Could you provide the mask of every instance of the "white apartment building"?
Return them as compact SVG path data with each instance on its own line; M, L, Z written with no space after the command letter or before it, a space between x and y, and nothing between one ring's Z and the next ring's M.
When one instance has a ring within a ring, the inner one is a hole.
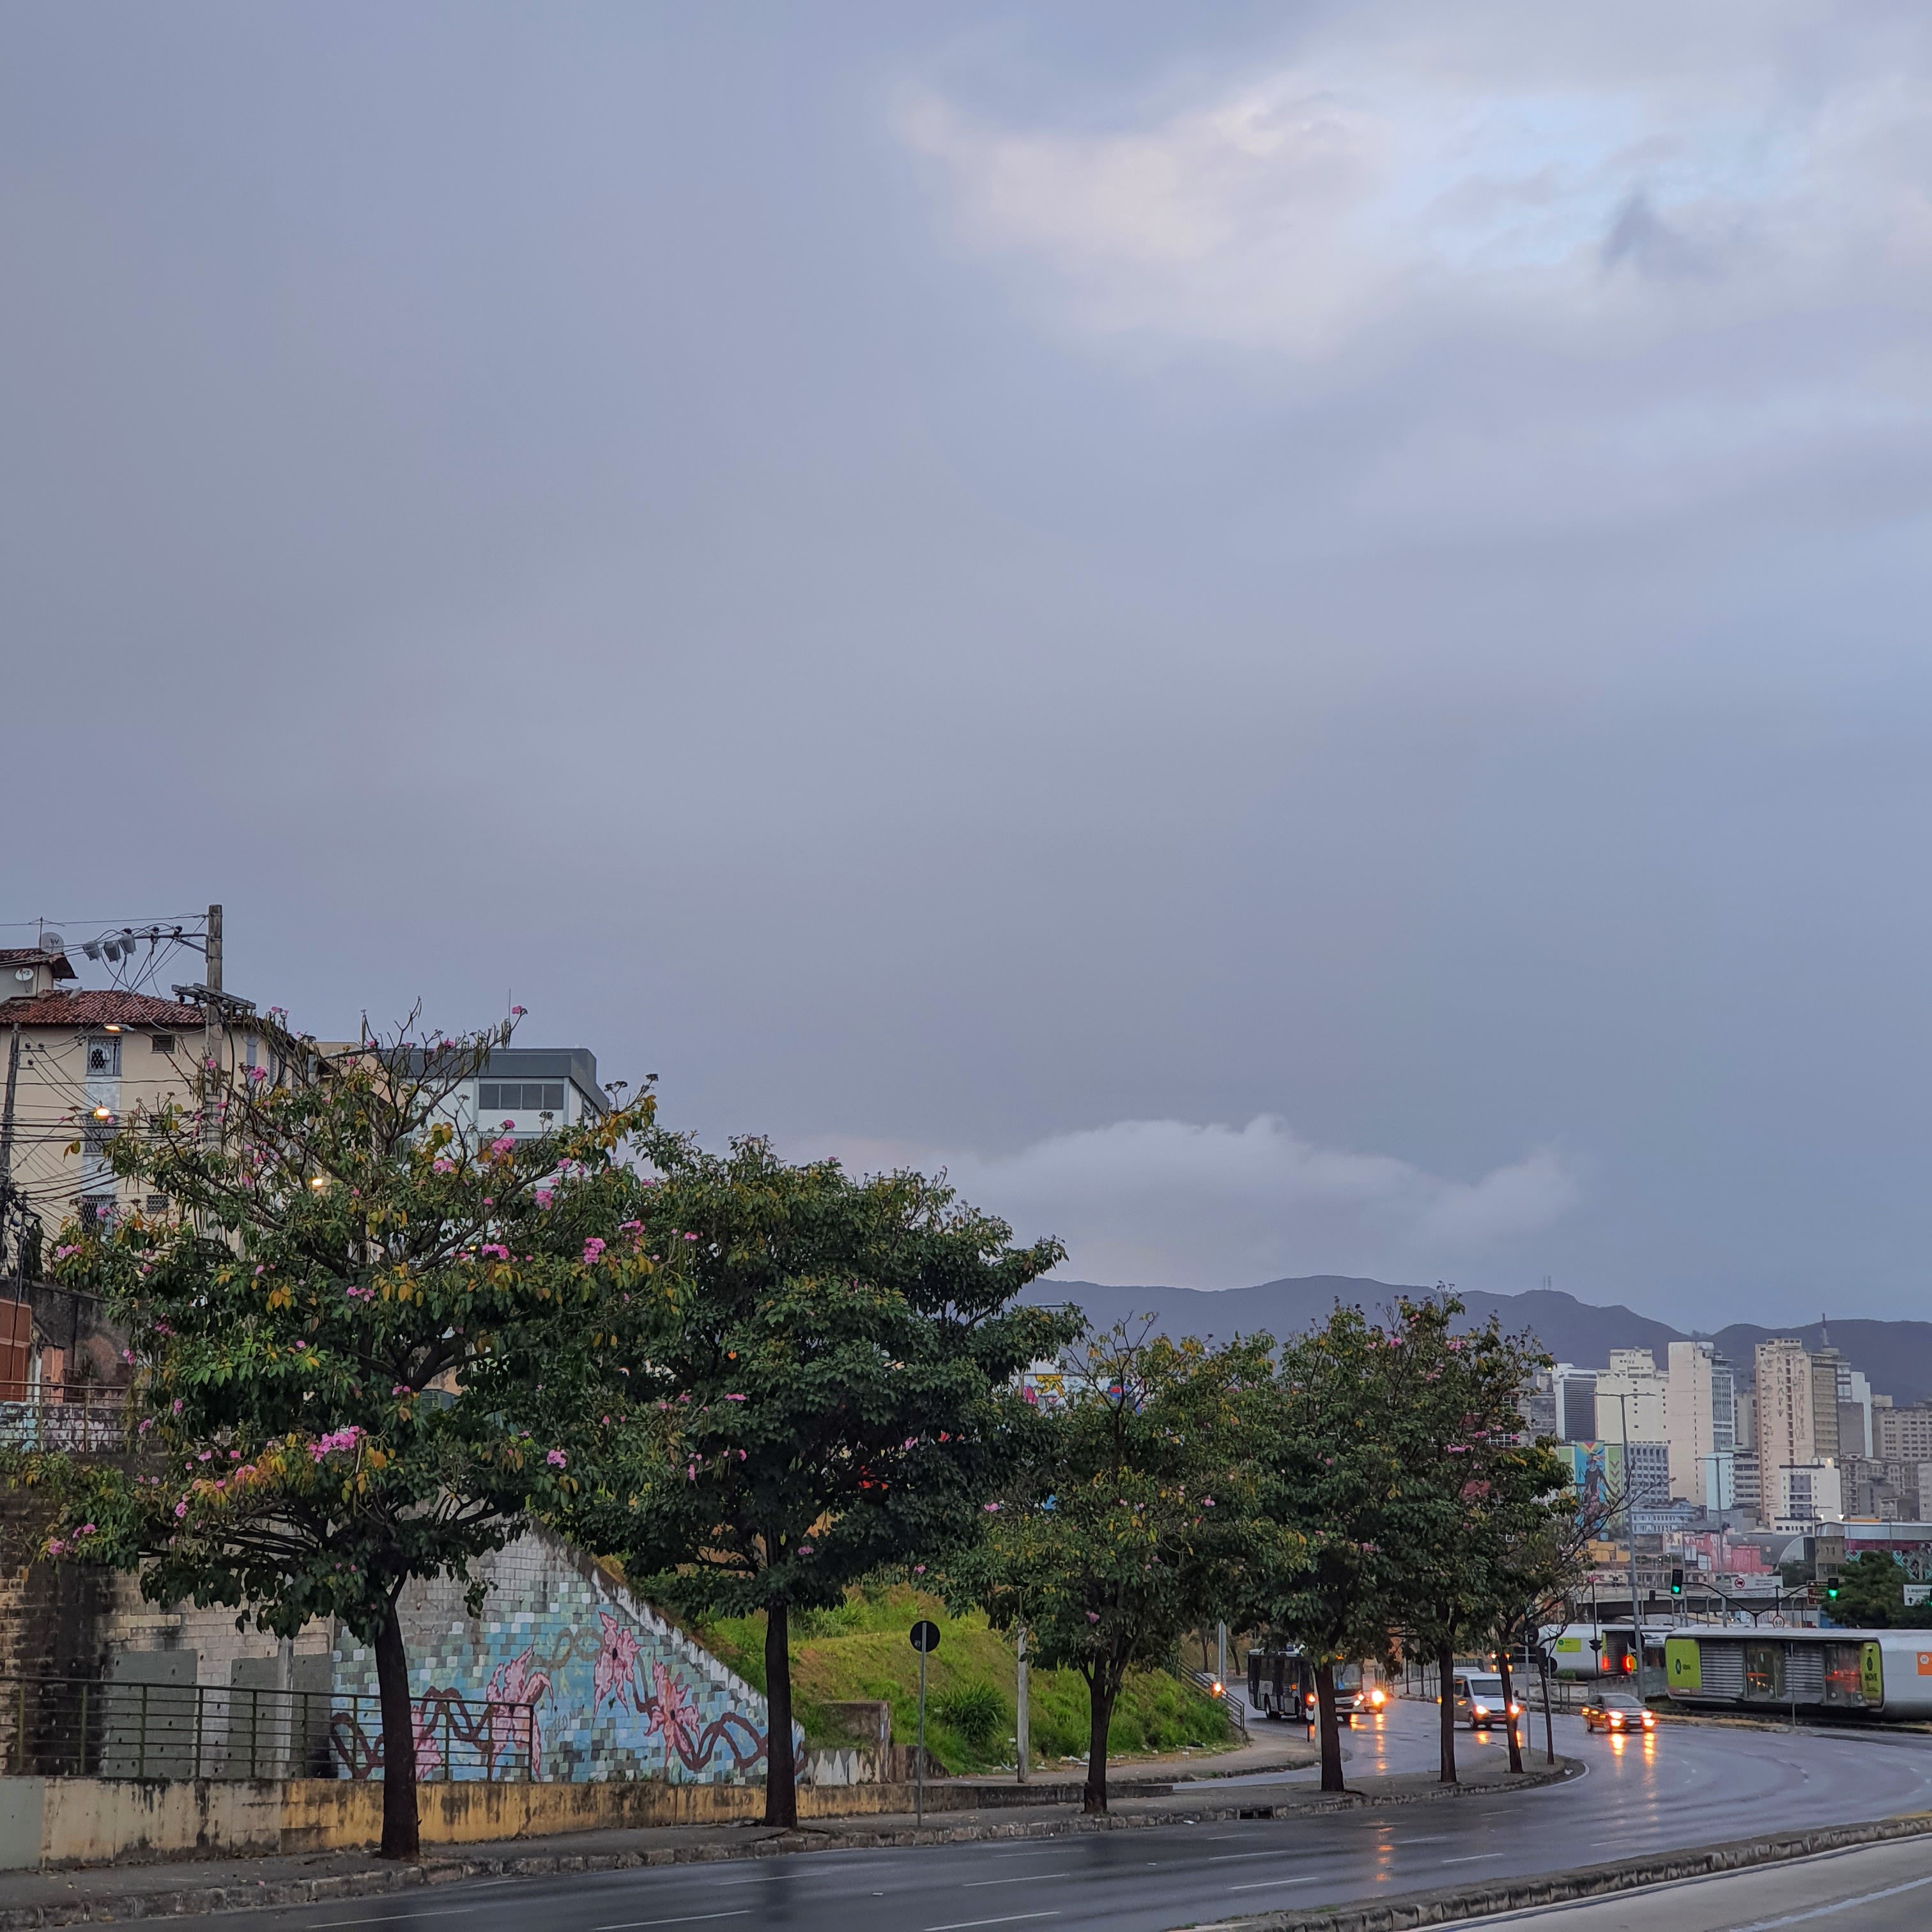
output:
M1610 1368L1596 1377L1595 1414L1598 1440L1605 1442L1666 1444L1669 1439L1666 1420L1667 1378L1658 1371L1652 1351L1641 1348L1620 1348L1610 1351Z
M1845 1516L1840 1471L1829 1461L1801 1465L1784 1465L1778 1468L1778 1508L1774 1527L1796 1534L1822 1522L1843 1522Z

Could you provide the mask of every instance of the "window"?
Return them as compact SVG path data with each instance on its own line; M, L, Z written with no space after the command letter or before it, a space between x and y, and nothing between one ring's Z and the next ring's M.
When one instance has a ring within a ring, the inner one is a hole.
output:
M86 1046L86 1072L88 1078L118 1078L120 1072L120 1040L118 1036L90 1036Z
M158 1033L151 1036L152 1052L159 1054L172 1054L176 1049L176 1036L171 1034Z
M82 1228L105 1233L113 1222L116 1205L115 1198L110 1195L82 1196L79 1204L78 1220Z
M1780 1647L1769 1644L1747 1644L1744 1648L1744 1692L1748 1696L1777 1697L1782 1690Z
M167 1213L169 1207L169 1198L164 1195L156 1194L146 1196L144 1203L144 1212L150 1216L164 1216Z
M564 1083L561 1082L507 1082L498 1081L479 1082L479 1111L484 1114L548 1111L560 1117L564 1109Z

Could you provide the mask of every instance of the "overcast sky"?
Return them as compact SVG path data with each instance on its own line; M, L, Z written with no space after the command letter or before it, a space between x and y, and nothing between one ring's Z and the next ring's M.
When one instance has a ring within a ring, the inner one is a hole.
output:
M1921 4L1307 5L356 6L11 6L0 20L0 523L8 920L116 924L225 902L230 985L327 1035L425 1000L446 1025L529 1007L523 1042L589 1045L608 1077L658 1072L668 1120L880 1162L939 1162L1026 1235L1059 1232L1084 1276L1216 1287L1317 1270L1572 1291L1677 1322L1932 1313L1932 658L1926 640L1932 368L1932 17Z

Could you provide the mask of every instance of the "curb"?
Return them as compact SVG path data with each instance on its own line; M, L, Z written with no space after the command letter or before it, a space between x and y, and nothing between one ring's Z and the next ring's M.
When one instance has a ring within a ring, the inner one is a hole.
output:
M1241 1802L1232 1795L1153 1812L882 1830L806 1828L742 1840L604 1854L544 1854L470 1859L446 1858L408 1867L377 1868L322 1877L182 1887L0 1910L0 1932L38 1932L43 1928L304 1904L372 1896L474 1879L596 1872L695 1863L726 1862L814 1851L839 1851L1006 1840L1045 1839L1168 1825L1185 1820L1216 1821L1406 1805L1522 1790L1565 1781L1582 1768L1576 1760L1563 1760L1556 1769L1525 1772L1520 1781L1430 1787L1382 1796L1352 1791L1283 1803Z
M1552 1906L1814 1856L1821 1853L1932 1834L1932 1813L1921 1813L1864 1823L1774 1835L1480 1886L1412 1894L1393 1899L1204 1922L1191 1932L1402 1932L1543 1906Z

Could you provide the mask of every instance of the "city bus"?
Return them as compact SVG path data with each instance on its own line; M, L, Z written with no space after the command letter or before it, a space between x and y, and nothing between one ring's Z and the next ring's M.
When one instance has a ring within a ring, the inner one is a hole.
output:
M1249 1708L1263 1716L1314 1723L1318 1702L1314 1666L1295 1646L1269 1648L1257 1646L1247 1653ZM1334 1666L1336 1712L1340 1722L1349 1723L1358 1712L1367 1715L1384 1708L1388 1694L1381 1684L1366 1682L1360 1664L1340 1663Z

